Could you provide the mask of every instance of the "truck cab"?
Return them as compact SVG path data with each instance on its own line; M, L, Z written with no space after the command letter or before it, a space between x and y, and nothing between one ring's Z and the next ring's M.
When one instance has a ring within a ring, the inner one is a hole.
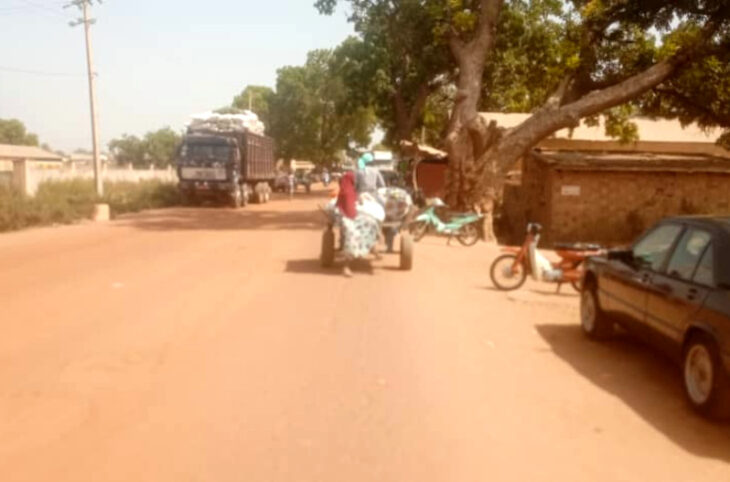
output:
M184 200L191 204L201 198L226 199L236 207L245 204L246 193L242 192L242 187L239 182L240 174L240 149L236 140L232 137L204 135L188 135L184 139L179 151L178 162L178 176L180 180L180 190Z

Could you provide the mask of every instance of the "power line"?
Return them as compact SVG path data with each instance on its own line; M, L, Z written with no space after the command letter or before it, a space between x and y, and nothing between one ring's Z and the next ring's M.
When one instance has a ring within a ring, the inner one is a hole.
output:
M50 13L54 15L66 19L64 18L68 18L58 10L49 7L49 6L36 3L29 0L18 0L22 3L26 5L39 11L46 12Z
M2 66L0 66L0 72L4 72L24 74L31 75L46 76L67 77L82 77L85 75L83 74L53 72L33 70L20 69Z

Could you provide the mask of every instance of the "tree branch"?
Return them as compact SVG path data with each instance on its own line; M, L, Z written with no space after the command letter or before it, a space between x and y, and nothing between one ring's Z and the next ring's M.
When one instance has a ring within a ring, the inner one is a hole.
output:
M490 51L496 38L496 32L499 14L504 0L481 0L481 5L476 35L473 40L469 43L469 49L476 52L480 52L484 57Z
M674 98L679 102L686 106L687 108L699 111L706 117L710 119L715 123L723 127L730 127L730 115L724 115L716 112L708 108L701 104L697 103L681 92L675 89L660 87L655 89L656 92L670 96Z
M509 130L495 152L488 152L484 155L496 155L500 163L500 169L503 173L528 150L541 140L554 132L563 128L576 126L582 118L601 113L608 109L625 103L641 95L660 84L674 74L684 64L693 59L704 47L706 42L719 27L720 23L712 21L707 23L697 41L681 50L673 56L654 65L646 70L609 87L591 92L575 101L557 108L543 108L518 126Z

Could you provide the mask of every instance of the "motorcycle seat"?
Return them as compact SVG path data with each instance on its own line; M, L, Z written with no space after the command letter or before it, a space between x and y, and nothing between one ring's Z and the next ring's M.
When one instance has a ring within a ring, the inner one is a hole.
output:
M555 250L568 251L596 251L602 248L600 245L592 243L556 243L554 246Z
M471 216L476 213L469 213L456 211L452 210L447 206L439 206L434 209L435 214L443 221L445 221L454 218L460 217Z

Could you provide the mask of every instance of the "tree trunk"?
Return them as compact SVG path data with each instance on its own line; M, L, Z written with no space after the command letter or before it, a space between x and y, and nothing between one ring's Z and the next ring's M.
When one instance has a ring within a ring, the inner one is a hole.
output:
M457 209L481 212L485 215L484 232L486 241L495 240L492 225L493 210L496 200L496 193L490 189L483 189L483 168L474 161L483 158L485 153L490 149L487 138L475 133L482 127L478 114L478 108L481 96L482 79L487 57L491 50L495 39L497 21L503 0L481 0L478 24L473 39L467 43L455 36L450 39L450 46L459 68L456 98L450 121L445 145L449 158L446 180L446 203Z

